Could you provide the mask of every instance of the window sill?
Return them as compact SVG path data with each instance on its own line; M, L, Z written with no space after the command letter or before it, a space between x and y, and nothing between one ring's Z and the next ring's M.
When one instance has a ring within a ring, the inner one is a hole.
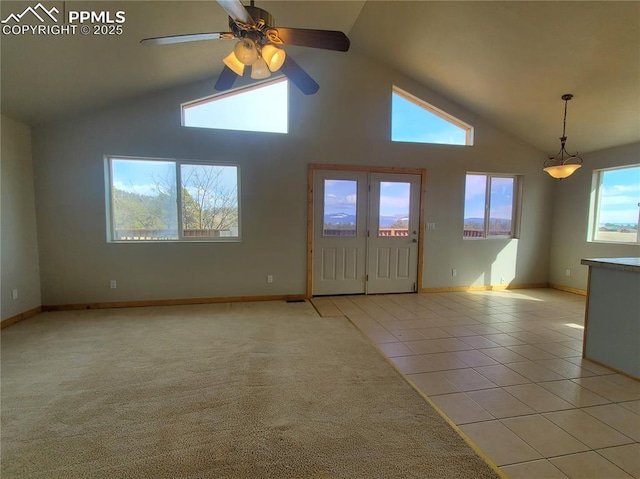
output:
M493 236L489 237L463 237L463 240L468 241L473 241L492 240L490 241L499 240L516 240L519 238L513 237L506 237Z
M108 240L107 243L110 244L172 244L191 243L189 244L198 243L240 243L242 239L238 238L232 238L228 239L219 239L213 240L209 239L205 239L177 240L173 239L161 240Z
M634 246L640 246L640 242L623 242L617 241L595 240L589 240L586 242L596 244L619 245Z

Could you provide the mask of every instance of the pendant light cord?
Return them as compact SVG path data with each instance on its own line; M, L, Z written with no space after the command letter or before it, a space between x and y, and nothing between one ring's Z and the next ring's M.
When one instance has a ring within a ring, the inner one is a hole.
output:
M566 125L567 109L568 99L566 99L565 102L564 116L563 125L563 133L562 135L564 139L566 136L565 132L566 130Z

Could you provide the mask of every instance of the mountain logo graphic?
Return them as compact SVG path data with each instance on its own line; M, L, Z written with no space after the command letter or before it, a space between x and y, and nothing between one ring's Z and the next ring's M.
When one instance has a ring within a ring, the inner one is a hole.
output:
M54 7L49 10L42 5L42 3L38 3L35 7L28 6L22 13L18 14L13 13L7 16L7 18L0 21L0 23L5 24L13 21L16 23L20 23L23 17L29 13L36 17L43 24L45 21L44 15L48 16L52 20L57 23L58 21L56 17L52 14L58 14L59 10L55 7Z

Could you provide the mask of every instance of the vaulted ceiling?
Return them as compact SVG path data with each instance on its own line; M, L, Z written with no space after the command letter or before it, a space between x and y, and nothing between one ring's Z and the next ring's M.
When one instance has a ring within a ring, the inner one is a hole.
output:
M584 152L640 141L640 2L577 2L389 1L373 0L341 1L284 1L258 0L256 5L271 12L279 26L339 30L349 34L353 53L365 55L396 69L544 151L554 154L559 145L564 104L560 98L565 93L573 93L568 120L569 150ZM229 31L227 14L215 1L42 2L50 9L126 11L123 34L107 37L92 35L1 35L1 113L33 125L54 121L58 117L202 79L217 77L222 67L221 60L233 45L226 41L212 41L155 47L139 45L140 38L207 31ZM1 19L36 2L1 2ZM294 47L297 62L305 66L305 49Z

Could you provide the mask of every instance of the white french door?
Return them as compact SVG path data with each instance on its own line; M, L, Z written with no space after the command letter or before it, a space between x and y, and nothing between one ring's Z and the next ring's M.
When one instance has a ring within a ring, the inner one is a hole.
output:
M370 173L369 217L369 230L367 250L368 263L367 274L367 293L417 292L417 270L418 264L420 184L420 177L416 175Z
M368 172L329 171L323 170L314 173L314 217L313 226L314 234L313 267L314 280L313 295L350 294L365 293L366 279L366 245L368 200Z
M417 290L420 207L420 176L412 174L371 173L365 171L315 170L313 178L313 254L312 258L313 282L313 295L412 292Z

